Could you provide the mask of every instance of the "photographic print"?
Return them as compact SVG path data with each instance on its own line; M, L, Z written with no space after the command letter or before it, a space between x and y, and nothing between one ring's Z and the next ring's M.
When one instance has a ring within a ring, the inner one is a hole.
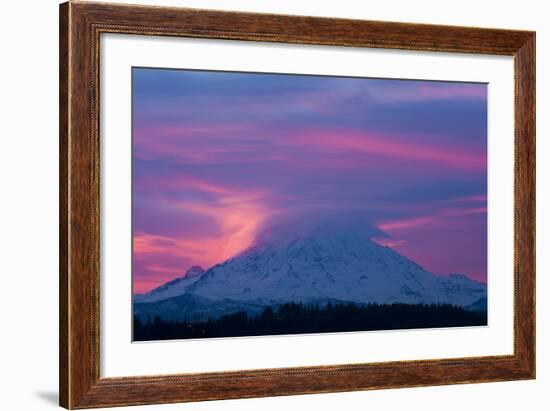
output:
M132 68L132 225L133 341L395 330L487 325L487 84L417 80L145 68Z
M59 5L59 405L69 409L153 404L532 379L536 378L536 206L536 33L531 31L130 5L70 2Z

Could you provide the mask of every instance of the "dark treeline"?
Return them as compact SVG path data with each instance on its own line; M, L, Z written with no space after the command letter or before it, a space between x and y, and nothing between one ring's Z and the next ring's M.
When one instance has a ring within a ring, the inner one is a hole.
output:
M142 341L178 339L249 336L357 331L472 326L487 325L487 313L468 311L456 306L437 304L379 304L357 305L352 303L346 304L328 304L322 307L293 303L286 303L276 308L266 307L260 315L253 316L241 311L203 322L167 322L158 317L151 321L143 322L135 315L134 320L134 340Z

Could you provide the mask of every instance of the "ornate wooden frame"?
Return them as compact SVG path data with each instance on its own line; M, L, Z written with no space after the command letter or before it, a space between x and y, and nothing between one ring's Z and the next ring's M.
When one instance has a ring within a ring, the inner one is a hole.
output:
M67 408L83 408L328 392L524 379L535 378L535 32L322 18L211 11L191 9L104 4L73 1L60 5L60 405ZM502 356L311 367L172 375L148 377L100 378L99 367L99 156L99 58L100 34L109 32L148 35L265 41L344 46L508 55L515 58L515 247L514 355Z

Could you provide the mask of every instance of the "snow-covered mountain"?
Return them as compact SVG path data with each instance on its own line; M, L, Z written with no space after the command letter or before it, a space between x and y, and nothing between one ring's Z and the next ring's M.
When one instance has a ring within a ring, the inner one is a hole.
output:
M208 315L220 315L242 309L253 313L259 307L287 302L319 303L330 301L393 303L447 303L463 306L468 306L487 296L487 286L459 274L441 276L430 273L414 262L398 253L391 248L380 245L369 238L370 233L349 225L344 229L326 224L303 231L298 237L292 230L282 229L262 235L254 245L242 253L203 272L200 267L192 267L194 273L172 281L136 299L136 303L155 303L154 305L136 304L136 310L151 317L155 312L165 319L190 318L195 314L202 318Z
M466 306L486 296L486 285L474 281L462 275L439 276L425 270L417 264L388 247L379 245L356 229L342 233L329 226L322 226L313 228L308 234L297 237L290 235L274 235L270 238L263 239L245 252L209 269L198 281L187 289L188 293L216 300L227 299L269 304L291 301L307 302L312 300L331 299L364 303L372 302L385 303L401 302L408 303L429 303L438 302Z
M150 303L180 296L186 293L187 288L199 280L206 270L199 266L192 266L185 274L184 276L176 278L144 294L139 294L134 296L134 302L139 303Z

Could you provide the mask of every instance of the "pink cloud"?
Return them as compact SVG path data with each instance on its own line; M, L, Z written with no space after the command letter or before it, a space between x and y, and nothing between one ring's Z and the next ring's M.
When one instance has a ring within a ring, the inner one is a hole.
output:
M443 209L431 215L424 215L401 219L386 221L380 223L376 226L382 230L388 232L411 229L419 226L436 225L443 226L451 224L450 217L455 217L468 216L474 214L487 214L487 207L476 207L474 208L457 209L455 208Z
M467 196L453 199L450 201L457 202L486 202L487 200L487 195L473 195L471 196Z
M462 216L474 214L486 214L487 212L487 208L485 207L475 207L477 208L459 209L452 209L446 210L441 214L448 216Z
M399 252L421 265L427 270L440 274L461 273L479 281L486 282L486 252L478 253L477 251L487 247L486 235L471 235L481 228L487 225L485 217L487 211L486 207L473 207L464 209L446 208L432 214L381 222L376 227L392 235L390 239L372 239L380 244L399 248ZM449 259L453 261L452 271L449 271Z
M227 186L191 176L179 173L176 176L172 176L161 178L154 176L144 176L139 178L134 184L134 189L152 191L175 190L194 190L215 195L230 194L235 190Z
M427 83L423 82L417 87L418 95L422 98L430 100L449 99L465 98L472 99L485 99L487 96L487 87L479 84L468 85L461 83L443 86L438 83Z
M466 84L462 83L450 84L444 84L437 82L421 82L413 87L402 87L388 88L375 94L376 98L381 101L388 103L413 102L466 99L467 100L481 100L487 98L486 86L481 84Z
M317 130L304 133L288 140L288 144L310 145L311 150L323 150L331 152L350 152L385 155L404 159L443 164L443 165L462 169L482 170L486 168L487 160L485 153L480 153L449 147L436 147L432 145L414 144L403 141L395 137L365 133L357 134L335 130L331 132Z
M178 203L178 207L183 210L189 213L205 216L210 218L217 223L220 232L216 238L204 239L200 242L208 241L210 250L216 249L215 254L218 261L222 261L235 255L244 250L252 244L259 229L269 215L269 211L267 207L262 201L261 195L254 194L234 194L227 196L221 196L213 205L191 201Z
M184 257L198 259L203 259L207 261L215 260L215 257L210 255L210 251L197 242L192 240L144 233L135 233L133 237L134 258L139 259L145 258L149 255L167 254L180 257Z
M166 274L172 274L171 278L180 275L185 268L181 266L178 270L155 263L168 257L184 259L189 266L197 264L207 268L223 261L243 251L253 243L260 228L274 211L267 200L273 200L271 193L261 190L240 189L215 183L189 176L181 176L177 179L167 179L159 184L165 189L166 185L183 186L210 194L213 198L208 202L173 200L165 200L167 206L183 211L188 215L209 219L217 229L212 233L188 230L183 236L171 236L140 232L136 232L133 237L134 257L141 269L149 272L149 276L159 278L159 283L168 279ZM146 187L155 187L155 179L140 182Z
M163 157L171 157L183 163L200 164L210 164L217 161L234 164L246 163L259 163L267 161L280 162L296 168L310 168L322 166L328 168L353 168L359 166L364 167L377 160L377 155L416 161L467 170L484 170L487 165L486 153L454 147L436 146L429 144L414 143L415 139L409 135L405 142L400 136L371 133L361 133L345 130L304 129L289 131L282 130L272 131L236 125L225 127L203 127L161 126L150 129L143 127L135 133L136 157L149 159ZM261 137L273 143L270 150L258 151L257 141ZM361 155L372 155L367 163L363 158L350 158L350 154ZM302 155L298 156L296 146L300 146ZM316 154L316 157L304 156L303 153ZM183 137L188 142L184 145L180 144ZM232 141L230 145L223 142L227 139ZM378 160L385 161L382 156ZM423 140L420 135L418 141Z
M434 217L428 216L420 216L422 217L417 217L405 219L390 221L378 224L378 228L384 231L392 231L396 230L409 229L415 227L432 223L434 221Z

